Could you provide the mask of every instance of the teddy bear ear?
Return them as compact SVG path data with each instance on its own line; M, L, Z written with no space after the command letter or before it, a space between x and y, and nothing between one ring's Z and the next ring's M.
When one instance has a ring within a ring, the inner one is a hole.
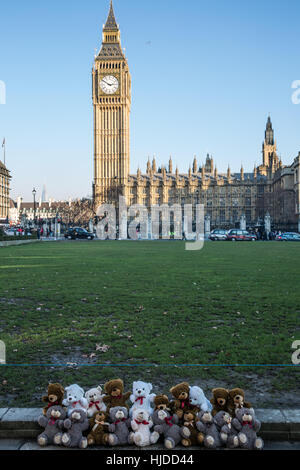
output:
M172 387L172 389L171 387L169 391L171 392L169 393L173 393L173 392L175 388L176 387Z
M149 391L151 391L153 387L151 383L148 383Z
M100 386L98 386L97 389L101 395L102 392L102 387Z

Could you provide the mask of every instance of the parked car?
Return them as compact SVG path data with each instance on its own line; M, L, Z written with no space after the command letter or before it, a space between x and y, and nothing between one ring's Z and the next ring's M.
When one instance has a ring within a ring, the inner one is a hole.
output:
M299 233L287 232L280 235L277 235L276 240L279 241L300 241L300 235Z
M12 229L6 229L5 231L4 229L4 234L7 236L14 236L16 235L16 231Z
M227 239L227 231L223 229L216 229L212 231L209 237L210 240L215 241L223 241Z
M230 241L256 241L257 239L256 235L249 232L245 230L233 229L227 233L227 240Z
M78 227L74 227L67 230L64 236L65 236L66 239L72 240L81 239L92 240L95 238L95 234L87 231L86 229Z

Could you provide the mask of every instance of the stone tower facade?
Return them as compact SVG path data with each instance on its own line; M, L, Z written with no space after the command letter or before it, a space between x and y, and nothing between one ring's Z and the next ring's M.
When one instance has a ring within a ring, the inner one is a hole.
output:
M130 165L130 119L131 97L131 78L127 61L121 46L120 31L115 18L112 1L111 1L109 14L106 23L103 28L102 46L95 60L92 73L93 91L94 125L94 176L93 195L95 208L104 203L117 199L128 178Z
M269 115L267 123L265 134L265 138L262 149L263 163L259 168L260 174L267 176L271 179L272 177L279 168L281 163L277 154L277 148L276 141L274 137L274 132L270 116Z

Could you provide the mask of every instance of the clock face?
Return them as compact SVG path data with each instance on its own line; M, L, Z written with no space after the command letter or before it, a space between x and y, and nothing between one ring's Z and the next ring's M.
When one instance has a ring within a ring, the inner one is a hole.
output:
M117 78L116 77L111 75L106 75L108 76L103 77L100 82L100 87L102 91L106 94L115 94L119 87L119 83Z

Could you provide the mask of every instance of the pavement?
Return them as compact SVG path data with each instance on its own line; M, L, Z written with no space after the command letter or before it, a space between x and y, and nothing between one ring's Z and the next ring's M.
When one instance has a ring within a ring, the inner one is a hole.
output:
M41 448L37 443L36 440L12 439L0 439L0 451L19 451L17 450L26 451L50 451L65 450L63 451L80 450L78 449L69 449L62 447L49 446L45 448ZM266 441L265 443L264 450L274 451L277 450L284 450L289 451L296 450L300 451L300 441L291 441L293 442L285 441ZM125 447L119 448L115 447L113 448L89 447L88 450L102 451L101 450L116 452L116 450L129 451L135 450L136 451L146 450L157 451L161 451L165 450L162 444L158 445L154 445L150 447L142 449L139 449L135 447ZM175 450L190 451L203 451L204 449L197 447L191 447L187 449L181 446L177 446Z

